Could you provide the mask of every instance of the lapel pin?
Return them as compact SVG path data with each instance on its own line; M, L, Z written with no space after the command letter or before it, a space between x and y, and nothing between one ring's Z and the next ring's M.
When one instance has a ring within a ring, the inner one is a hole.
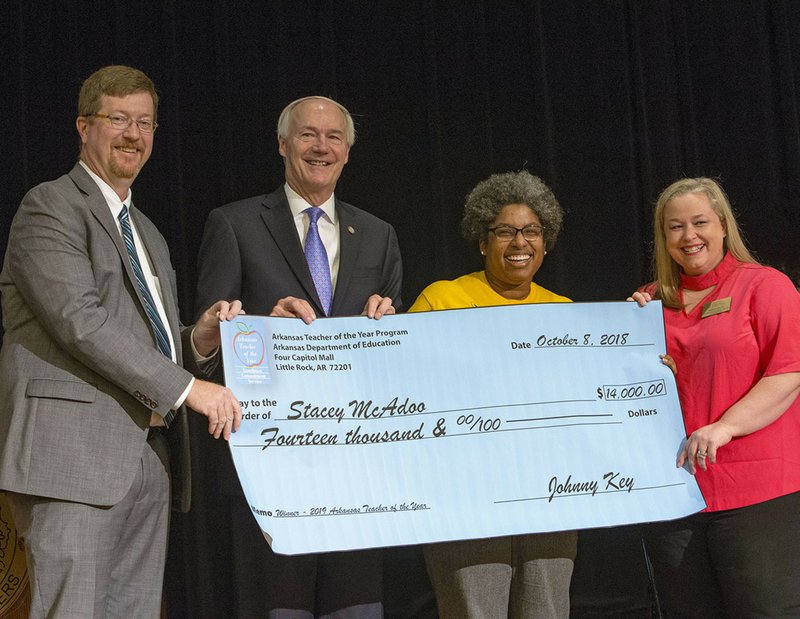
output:
M348 228L347 229L350 234L353 235L355 234L355 230L352 226L348 226Z

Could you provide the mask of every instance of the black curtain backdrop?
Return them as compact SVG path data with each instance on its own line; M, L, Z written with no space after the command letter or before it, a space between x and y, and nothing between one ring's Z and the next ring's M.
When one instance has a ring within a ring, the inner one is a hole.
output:
M563 234L537 276L537 282L579 301L623 299L650 276L651 210L659 191L681 175L717 177L729 194L750 245L764 262L784 269L797 279L800 181L800 3L789 0L624 0L359 2L342 0L240 1L165 0L158 2L5 0L0 7L1 94L0 249L4 248L10 221L26 189L67 172L76 159L78 142L74 121L81 81L99 66L116 63L135 65L153 78L162 97L154 153L134 186L135 203L155 221L169 243L178 278L183 319L188 322L193 312L196 252L208 211L232 200L273 190L283 179L273 126L280 111L291 99L310 94L330 95L348 107L356 118L358 138L336 194L392 223L398 232L405 265L404 297L408 306L427 283L481 268L477 249L462 241L458 231L464 195L479 181L493 173L526 168L549 183L567 212ZM224 531L229 525L214 520L195 514L178 519L171 575L174 616L227 617L224 601L229 574L224 553ZM582 536L583 564L576 567L576 611L622 613L648 601L636 533L622 529ZM404 560L419 565L417 556L401 551L394 564L398 614L413 615L406 586L417 592ZM214 565L206 565L205 546L221 550ZM199 536L187 538L194 522L202 523ZM199 479L196 506L207 500ZM630 549L618 562L619 547Z

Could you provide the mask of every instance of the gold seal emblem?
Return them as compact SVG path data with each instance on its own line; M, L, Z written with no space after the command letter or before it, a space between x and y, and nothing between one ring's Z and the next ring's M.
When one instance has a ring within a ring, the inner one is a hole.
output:
M21 541L18 537L11 517L10 510L5 493L0 492L0 617L6 617L27 616L29 587L24 548ZM21 607L24 603L25 608L24 613Z

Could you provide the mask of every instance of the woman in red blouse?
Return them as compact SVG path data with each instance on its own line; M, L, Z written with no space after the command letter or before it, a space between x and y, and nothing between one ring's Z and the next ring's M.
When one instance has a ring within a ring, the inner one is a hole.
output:
M703 512L680 520L650 525L645 535L662 609L667 617L757 617L800 616L800 376L800 295L789 279L777 270L758 264L744 245L732 209L721 187L711 179L701 178L675 181L659 196L654 215L656 281L632 295L641 305L654 298L663 302L668 352L677 364L677 381L687 435L676 461L695 475L708 506Z

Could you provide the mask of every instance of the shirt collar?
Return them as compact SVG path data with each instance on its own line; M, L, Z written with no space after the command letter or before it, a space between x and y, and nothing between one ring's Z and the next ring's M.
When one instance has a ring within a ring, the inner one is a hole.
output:
M681 287L689 290L696 291L704 290L718 284L726 279L738 266L738 262L729 251L726 253L721 262L709 272L698 276L689 276L682 272L680 273Z
M80 165L82 166L99 187L115 219L119 217L123 204L130 208L132 200L132 192L130 188L124 201L121 201L115 191L101 178L91 170L85 162L79 160Z
M312 206L285 182L284 188L293 217L297 217L301 215L303 211ZM324 211L325 215L332 223L336 224L336 219L335 198L333 193L320 207Z

